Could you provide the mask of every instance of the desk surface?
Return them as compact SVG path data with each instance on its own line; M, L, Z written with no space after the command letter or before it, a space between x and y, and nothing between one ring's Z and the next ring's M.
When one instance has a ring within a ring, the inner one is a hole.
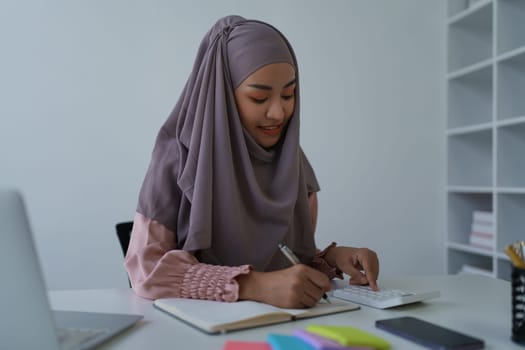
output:
M441 297L430 301L386 310L379 310L363 306L359 310L241 331L220 335L207 335L154 308L151 301L136 297L130 289L80 290L50 291L50 300L54 309L121 313L134 313L144 315L144 320L138 325L105 344L101 349L124 349L128 350L141 349L222 349L225 340L265 341L269 332L289 334L296 328L304 328L311 323L317 323L352 326L373 333L386 339L392 343L392 349L421 349L420 346L378 329L374 327L375 320L408 315L417 317L485 340L486 349L524 349L511 341L511 297L510 282L481 276L448 276L416 277L389 279L381 279L378 285L389 288L441 290Z

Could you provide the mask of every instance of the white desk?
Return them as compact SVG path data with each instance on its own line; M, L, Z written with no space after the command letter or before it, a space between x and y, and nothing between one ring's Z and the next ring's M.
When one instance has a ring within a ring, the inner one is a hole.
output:
M192 350L221 349L227 339L240 340L265 341L269 332L289 334L296 328L304 328L311 323L317 323L352 326L382 336L393 344L392 349L421 349L420 346L378 329L373 324L378 319L408 315L415 316L440 325L460 331L485 340L486 349L524 349L511 341L511 298L510 283L500 280L478 276L434 276L432 277L414 277L398 279L380 279L380 286L392 288L437 289L441 291L441 297L430 301L386 310L380 310L364 307L355 311L229 333L224 335L207 335L154 308L152 302L135 296L130 289L52 291L49 296L54 309L123 313L135 313L145 315L142 323L120 335L105 345L101 349L124 349L128 350L141 349L188 349Z

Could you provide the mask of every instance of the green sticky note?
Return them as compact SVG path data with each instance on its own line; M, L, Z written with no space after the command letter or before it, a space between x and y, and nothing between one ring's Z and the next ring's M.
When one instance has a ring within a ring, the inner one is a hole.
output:
M385 350L390 348L390 343L380 337L353 327L343 326L317 325L316 324L307 326L308 331L333 340L345 346L355 346L372 347L381 350Z

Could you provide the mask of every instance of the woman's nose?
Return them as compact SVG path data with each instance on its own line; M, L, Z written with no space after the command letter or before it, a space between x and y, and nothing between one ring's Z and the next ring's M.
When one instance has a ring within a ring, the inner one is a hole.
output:
M278 101L275 101L271 103L268 109L267 114L267 118L280 121L284 119L285 115L285 110L284 106L279 99Z

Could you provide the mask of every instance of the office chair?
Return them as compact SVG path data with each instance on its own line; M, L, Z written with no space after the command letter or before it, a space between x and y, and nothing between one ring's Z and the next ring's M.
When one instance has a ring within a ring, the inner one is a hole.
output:
M131 233L132 231L133 223L132 221L129 221L125 222L117 223L115 227L116 227L116 231L120 244L124 257L126 255L130 240Z
M123 222L117 223L115 227L118 239L124 256L125 257L126 255L130 240L133 225L133 221L126 221L128 222ZM131 286L130 280L128 276L128 281L130 288Z

